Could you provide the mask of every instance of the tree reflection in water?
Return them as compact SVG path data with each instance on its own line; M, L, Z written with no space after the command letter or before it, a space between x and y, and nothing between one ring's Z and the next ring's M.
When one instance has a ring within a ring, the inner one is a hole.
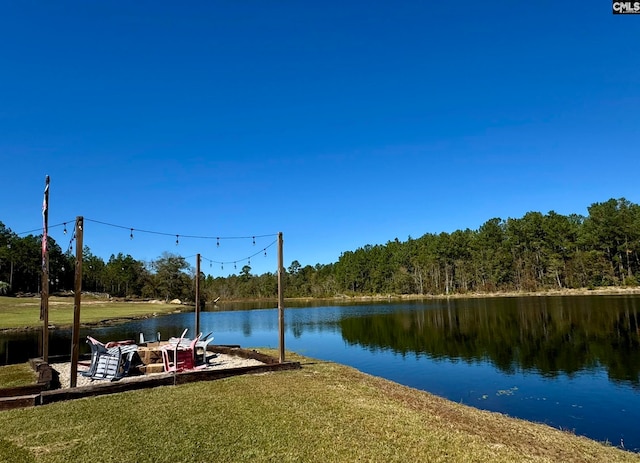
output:
M563 373L571 376L579 372L601 367L606 369L611 380L624 382L638 388L640 384L640 329L637 297L618 296L576 297L530 297L479 299L452 299L435 308L344 318L340 322L344 339L351 344L357 344L372 349L390 349L398 353L425 354L436 359L459 359L469 362L489 361L503 372L533 371L545 376L553 377Z

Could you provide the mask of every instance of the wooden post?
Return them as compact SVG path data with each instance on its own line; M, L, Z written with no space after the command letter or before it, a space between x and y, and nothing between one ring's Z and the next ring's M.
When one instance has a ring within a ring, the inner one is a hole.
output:
M195 310L195 314L196 320L194 337L200 333L200 272L200 265L201 257L199 253L196 256L196 266L195 289L195 300L196 305Z
M281 231L278 234L278 305L279 327L279 362L282 363L285 361L285 346L284 323L284 290L283 286L284 278L283 255L283 235Z
M45 179L45 186L43 204L42 208L43 220L42 251L42 268L41 291L41 303L40 318L43 322L42 337L42 358L44 362L48 362L49 330L49 312L48 308L49 290L49 263L48 240L48 220L49 198L49 191L50 177L47 175Z
M83 247L83 217L79 215L76 219L76 228L75 232L76 238L76 258L75 271L74 294L74 316L71 351L71 362L70 387L76 387L77 383L77 377L79 350L80 311L81 305L82 277Z

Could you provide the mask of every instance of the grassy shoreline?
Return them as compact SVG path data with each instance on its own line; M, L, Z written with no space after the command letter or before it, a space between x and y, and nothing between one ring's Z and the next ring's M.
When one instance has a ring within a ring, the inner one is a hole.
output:
M81 323L83 327L112 324L131 320L148 318L163 314L183 311L184 310L193 310L187 306L164 303L117 301L90 298L81 300ZM0 297L0 332L9 331L38 330L42 328L42 323L39 319L40 309L40 299L36 297L24 298ZM62 328L68 328L73 325L74 309L74 299L70 297L50 297L49 302L49 324L51 329Z
M29 386L37 382L38 377L37 373L33 370L28 362L27 363L0 366L0 389L7 388Z
M364 461L381 462L608 462L640 462L639 455L546 426L472 408L334 363L315 360L288 353L288 359L302 362L302 369L261 375L247 375L216 381L164 387L143 391L134 391L31 408L1 412L3 425L0 429L0 462L22 463L83 461L90 462L174 462L178 461L265 462L269 461L342 462ZM276 355L274 350L260 349L265 353Z

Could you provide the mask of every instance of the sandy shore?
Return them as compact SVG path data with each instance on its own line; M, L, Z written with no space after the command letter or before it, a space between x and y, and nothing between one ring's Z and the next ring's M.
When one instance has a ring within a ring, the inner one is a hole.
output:
M204 369L209 370L213 370L263 365L263 363L253 359L247 359L240 357L219 353L215 358L211 359L209 365ZM59 373L59 379L61 384L61 388L69 388L71 376L71 365L68 361L67 363L52 363L51 367ZM86 371L88 366L79 364L76 386L80 387L102 382L101 380L94 381L89 378L82 376L81 372ZM119 381L127 381L126 377ZM160 373L145 375L152 376Z
M436 299L459 298L489 298L512 297L522 297L537 296L541 297L556 296L612 295L636 295L640 294L640 287L615 287L601 287L593 289L583 288L570 289L568 288L543 290L537 291L516 291L494 292L480 292L441 294L431 295L432 294L419 295L413 294L409 295L369 296L355 296L346 299L359 300L374 299L378 300L391 299Z

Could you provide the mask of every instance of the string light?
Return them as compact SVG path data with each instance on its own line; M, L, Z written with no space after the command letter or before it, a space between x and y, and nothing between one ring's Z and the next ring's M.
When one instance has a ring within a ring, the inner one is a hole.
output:
M180 237L184 238L203 239L216 239L216 247L220 247L221 240L226 239L251 239L255 247L257 238L272 237L277 236L277 234L254 235L246 236L230 236L226 237L216 236L181 235L150 230L145 230L96 220L87 218L83 218L86 221L117 228L129 229L129 239L134 239L134 230L139 233L144 233L176 237L176 246L179 244ZM267 249L277 242L274 241L260 251L249 256L243 259L239 259L232 261L220 262L206 258L210 263L210 268L215 263L219 263L224 271L224 264L234 263L234 269L237 269L237 263L246 260L249 266L251 263L251 258L257 255L261 252L267 257ZM67 224L69 220L55 225L50 225L49 230L59 226L63 226L63 233L67 235ZM76 238L75 230L70 240L67 252L70 254L72 251L73 243ZM16 234L19 236L43 230L38 228ZM10 242L6 245L10 248ZM77 227L82 230L82 226Z
M73 241L75 240L76 236L74 231L73 235L70 240L67 251L67 254L71 254L72 250Z
M253 241L257 238L278 236L275 234L271 234L247 236L231 236L227 237L213 236L189 235L146 230L136 228L137 233L144 233L168 236L182 236L182 238L205 239L216 239L219 244L219 241L224 239L228 240L233 239L252 239ZM117 228L130 229L132 228L129 226L124 226L87 218L83 220ZM41 229L33 230L34 232Z
M42 232L44 228L40 227L38 228L21 232L17 233L14 235L21 236L29 234L36 232ZM66 224L71 220L53 225L49 225L48 228L50 230L61 226L65 226L63 231L66 235ZM249 237L245 237L246 240Z
M262 253L267 258L267 249L275 245L277 241L275 240L266 247L255 253L245 258L232 261L224 261L224 262L213 260L203 256L200 258L207 260L211 263L221 264L221 269L224 270L224 264L233 264L234 270L238 270L237 269L238 262L242 262L246 261L249 266L251 265L251 258L252 258Z

